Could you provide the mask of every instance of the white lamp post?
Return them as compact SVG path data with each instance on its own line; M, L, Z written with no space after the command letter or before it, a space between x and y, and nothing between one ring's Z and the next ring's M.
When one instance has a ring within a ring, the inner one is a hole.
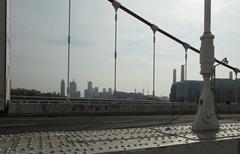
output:
M212 35L210 27L211 27L211 0L205 0L205 5L204 26L204 32L202 37L201 38L200 58L201 70L200 74L201 73L203 77L203 85L201 94L198 105L198 111L193 123L192 127L194 131L213 130L217 130L219 129L219 125L218 120L215 113L215 109L213 96L210 87L210 77L213 73L212 70L215 59L214 56L214 47L213 43L214 35Z

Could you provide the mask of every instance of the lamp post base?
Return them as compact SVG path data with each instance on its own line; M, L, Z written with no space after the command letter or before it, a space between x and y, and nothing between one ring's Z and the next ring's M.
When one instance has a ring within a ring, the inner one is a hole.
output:
M219 123L216 114L215 114L213 97L210 88L210 74L203 74L204 81L203 83L203 87L202 91L198 105L198 111L193 123L192 127L193 131L197 131L212 130L219 130Z

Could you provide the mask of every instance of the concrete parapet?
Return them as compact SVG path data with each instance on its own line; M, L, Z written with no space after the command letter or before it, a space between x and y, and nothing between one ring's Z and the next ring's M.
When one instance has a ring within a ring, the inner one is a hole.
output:
M30 103L26 104L22 103L10 103L8 113L11 114L67 114L192 114L196 113L197 109L197 105L192 103L170 103L148 104L105 104L77 103ZM229 105L225 104L218 104L216 108L216 113L223 113L227 114L232 113L240 113L240 106L236 104Z

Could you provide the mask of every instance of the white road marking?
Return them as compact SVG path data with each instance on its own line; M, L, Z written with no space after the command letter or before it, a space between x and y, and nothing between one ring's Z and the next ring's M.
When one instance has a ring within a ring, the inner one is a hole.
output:
M15 126L30 126L37 125L37 123L16 123L12 124L0 124L0 127L7 127L12 126L10 127Z
M104 123L123 123L136 122L133 120L124 120L120 121L117 120L113 121L101 121Z

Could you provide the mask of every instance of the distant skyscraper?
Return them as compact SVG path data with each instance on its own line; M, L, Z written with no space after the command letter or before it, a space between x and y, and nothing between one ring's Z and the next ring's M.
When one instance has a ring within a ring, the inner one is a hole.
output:
M112 88L108 88L108 94L111 95L112 95Z
M64 78L62 81L61 79L60 92L61 96L65 96L65 83Z
M71 81L73 82L70 82L70 97L75 97L75 96L77 92L77 85L75 81Z
M181 65L181 82L184 81L184 65Z
M173 72L173 84L177 83L176 82L176 69L174 69Z
M229 79L233 80L233 72L231 70L229 73Z
M107 93L107 89L105 88L104 87L102 91L102 95L105 99L106 98L108 94Z
M98 97L99 96L98 87L94 87L93 93L93 97Z
M74 97L76 97L80 98L81 97L81 93L82 92L78 91L76 92Z
M87 88L88 92L88 97L92 98L93 96L93 86L92 81L89 81L88 84L88 90Z
M88 90L86 88L84 91L84 98L88 98Z

